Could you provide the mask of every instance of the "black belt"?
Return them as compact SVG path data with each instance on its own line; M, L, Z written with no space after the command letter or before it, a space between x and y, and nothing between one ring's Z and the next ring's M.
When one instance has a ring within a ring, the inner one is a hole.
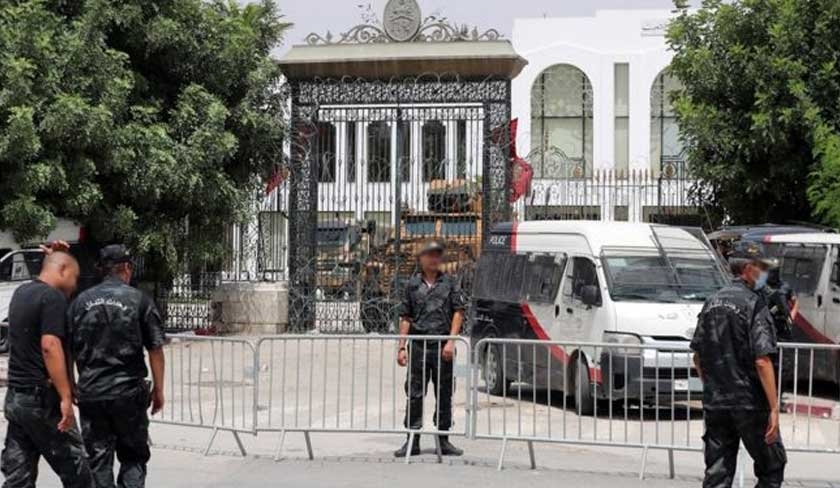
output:
M18 393L24 393L39 394L47 391L53 388L51 386L9 386L8 389L13 392Z

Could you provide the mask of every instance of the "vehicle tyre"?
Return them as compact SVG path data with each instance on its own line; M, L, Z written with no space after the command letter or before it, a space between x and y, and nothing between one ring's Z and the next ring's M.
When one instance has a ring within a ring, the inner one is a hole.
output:
M3 327L0 327L0 354L5 354L9 352L8 328L4 325Z
M509 389L512 381L505 376L501 347L499 344L489 344L484 353L481 364L482 371L486 386L489 393L496 396L504 396Z
M575 412L579 415L587 416L593 414L595 409L595 400L593 395L591 382L586 356L575 355L572 361L572 367L571 376L572 380L571 385L572 390L566 394L574 397Z

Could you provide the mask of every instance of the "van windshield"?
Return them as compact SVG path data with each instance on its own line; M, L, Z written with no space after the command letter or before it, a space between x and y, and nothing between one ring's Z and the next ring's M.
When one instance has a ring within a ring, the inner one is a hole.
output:
M636 252L625 250L621 252L605 253L602 258L611 298L616 301L647 301L670 303L703 301L726 284L726 279L714 258L705 252L676 250L670 251L662 249L661 252L642 250Z

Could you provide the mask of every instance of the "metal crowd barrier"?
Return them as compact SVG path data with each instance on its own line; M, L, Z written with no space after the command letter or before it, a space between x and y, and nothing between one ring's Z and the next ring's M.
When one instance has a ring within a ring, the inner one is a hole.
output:
M152 422L209 429L213 431L204 453L208 453L219 431L231 432L243 457L246 452L239 433L256 434L258 361L255 346L246 339L191 336L171 336L170 343L164 349L166 361L165 397L165 408L152 418Z
M498 463L499 469L503 466L507 444L511 441L527 441L532 468L536 466L533 443L553 443L640 448L644 451L640 478L644 475L648 451L652 449L667 450L670 475L674 476L673 451L693 451L702 448L702 385L692 365L691 354L684 344L675 343L666 349L660 347L609 343L592 343L497 339L483 339L474 346L474 375L473 404L475 411L471 433L474 439L496 439L502 442Z
M463 337L429 336L415 336L407 338L408 367L399 367L396 362L400 336L357 335L341 336L304 335L267 337L258 341L259 361L264 372L260 377L257 431L262 432L279 432L281 437L274 458L281 459L286 433L303 432L309 457L313 457L310 433L328 432L405 434L411 442L416 435L433 435L440 461L439 435L466 436L469 423L467 410L454 409L451 429L445 431L438 428L440 413L435 411L435 398L451 383L453 404L468 405L470 386L470 351L468 342ZM406 398L407 384L413 381L429 390L422 403L413 405ZM455 341L457 353L449 370L440 352L445 341ZM421 428L409 428L403 423L406 416L417 415L423 419Z
M777 378L781 378L783 385L779 390L779 403L782 411L781 434L787 450L795 452L807 452L840 453L840 389L834 382L840 383L840 345L789 343L782 343L777 361Z
M701 384L684 341L653 346L628 343L591 343L489 338L470 345L464 337L408 336L409 364L416 359L415 368L402 368L395 363L400 336L289 335L258 338L255 344L245 339L175 336L167 349L167 403L163 412L154 418L155 422L213 430L207 453L219 431L232 432L244 456L240 434L280 433L275 458L281 459L287 433L303 433L310 460L313 456L311 433L362 433L405 434L410 440L419 435L448 435L501 441L498 468L502 469L508 442L527 442L532 467L536 467L535 443L549 443L636 448L642 450L640 477L644 476L649 450L667 451L670 475L674 476L674 451L702 451L703 416ZM840 393L830 374L840 350L838 345L782 344L778 358L779 398L782 408L781 435L789 451L840 454ZM453 420L451 430L438 429L434 402L447 373L451 375ZM406 381L431 386L420 407L406 400ZM441 367L444 362L436 348L449 339L455 342L457 353L450 370ZM421 413L424 421L418 428L405 427L405 414Z

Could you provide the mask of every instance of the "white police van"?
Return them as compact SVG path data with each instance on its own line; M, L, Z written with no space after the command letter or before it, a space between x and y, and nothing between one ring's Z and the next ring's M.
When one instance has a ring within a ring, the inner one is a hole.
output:
M502 224L494 228L478 264L471 309L471 337L474 344L485 338L520 339L617 344L607 355L606 349L555 345L548 354L520 348L515 351L496 342L478 350L486 386L492 394L501 394L514 381L554 390L566 389L575 399L579 413L592 413L596 399L630 399L641 402L690 396L699 398L703 387L692 365L688 346L705 299L730 281L702 231L654 224L580 221L534 221ZM658 346L662 352L632 348L639 345Z
M780 277L796 291L799 303L799 312L794 322L792 341L796 342L835 345L840 343L840 234L821 232L804 232L806 233L770 234L761 237L766 255L778 258ZM813 361L814 365L813 380L840 382L840 356L834 351L821 350L814 353ZM799 375L807 378L811 360L809 351L804 351L799 366ZM785 356L789 364L783 364L786 374L794 366Z

